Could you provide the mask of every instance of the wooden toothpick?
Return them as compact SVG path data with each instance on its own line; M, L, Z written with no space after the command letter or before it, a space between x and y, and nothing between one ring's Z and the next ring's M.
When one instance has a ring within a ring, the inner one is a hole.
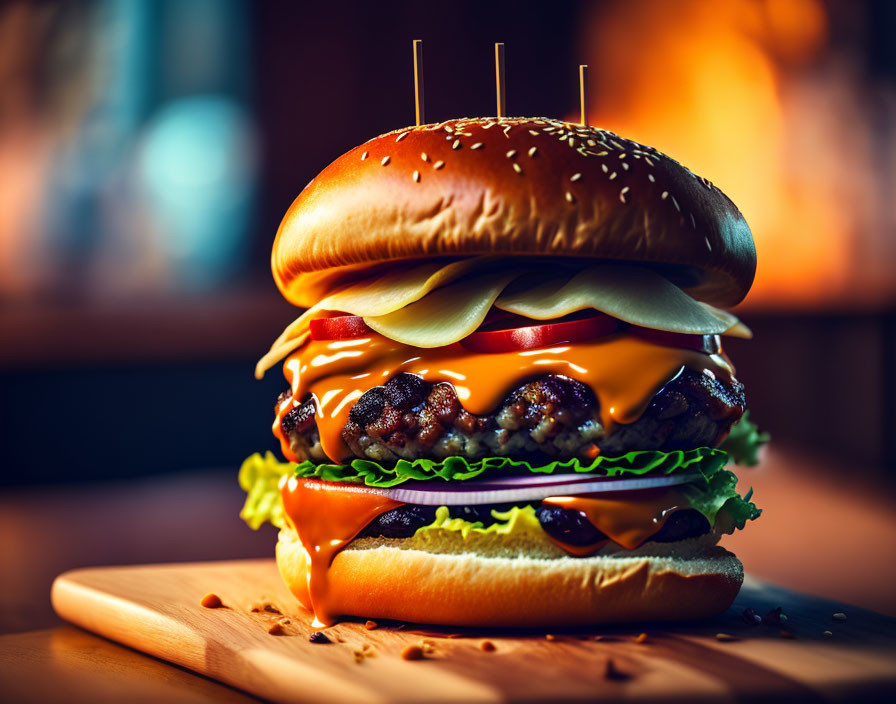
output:
M587 77L588 65L580 65L579 68L580 105L581 124L584 126L588 126L588 114L587 91Z
M497 117L506 117L505 77L504 43L495 43L495 50L496 86L497 108Z
M415 107L416 125L419 126L425 122L424 97L423 74L423 59L422 40L413 40L413 57L414 73L415 95Z

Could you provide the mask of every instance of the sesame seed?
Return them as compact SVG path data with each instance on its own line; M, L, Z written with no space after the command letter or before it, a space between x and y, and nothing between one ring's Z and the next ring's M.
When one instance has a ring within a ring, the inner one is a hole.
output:
M512 127L512 125L507 125L503 130L504 135L509 138L508 135L508 134Z
M609 152L605 150L597 153L596 152L596 156L603 157L603 156L607 156L609 153Z
M625 159L627 156L628 155L624 152L620 154L619 157L620 160Z
M537 147L532 146L528 151L529 158L530 157L534 157L537 153Z
M444 128L446 132L451 133L454 131L450 126L446 125Z
M601 168L603 172L604 173L608 173L608 169L609 170L606 164L601 164Z
M570 182L575 182L582 178L582 174L580 173L574 173L570 178Z
M622 164L622 168L625 170L629 170L629 165L627 162L623 162Z
M588 139L587 142L588 146L593 147L595 147L596 146L596 142L592 139Z
M439 161L435 162L433 166L434 169L438 170L444 167L445 164L444 161Z
M693 229L696 229L696 225L695 218L692 212L689 215Z
M461 147L461 143L459 139L455 139L455 140L452 144L452 149L456 150L460 148Z
M385 156L381 161L381 163L384 167L386 165L390 162L390 158L389 156Z
M361 160L366 160L369 155L369 152L366 151L362 153Z
M540 133L536 130L531 129L530 128L529 133L534 136L538 136L539 134Z
M429 161L429 155L428 157L427 153L423 152L422 154L421 152L421 157L422 161L427 162Z
M511 159L515 157L517 154L517 150L513 149L506 152L506 157Z
M648 180L653 183L654 181L655 183L655 178L652 174L648 174Z
M484 146L482 142L477 142L470 147L474 150L482 148Z
M413 179L416 183L420 181L420 172L416 169L413 173Z
M565 194L565 197L568 202L573 203L575 202L575 198L571 192L567 191Z
M611 173L609 177L609 180L612 180L616 178L617 174L615 171Z
M648 166L653 167L654 165L652 161L647 157L645 157L644 160L648 165Z
M626 186L622 188L620 192L619 197L622 203L626 203L625 194L631 189L627 186Z
M671 198L674 206L678 212L681 212L680 207L677 201L673 195Z
M710 241L708 237L705 237L705 242L709 251L712 251L712 246Z
M396 142L400 142L401 141L408 136L409 132L403 132L397 137Z
M665 200L668 196L669 195L668 191L663 191L661 195L661 199Z
M845 613L841 612L837 612L832 615L833 620L843 621L847 621L847 617Z
M571 135L568 139L569 146L572 147L575 145L575 141L573 137Z
M513 169L519 174L522 174L522 169L518 163L514 162L512 165Z

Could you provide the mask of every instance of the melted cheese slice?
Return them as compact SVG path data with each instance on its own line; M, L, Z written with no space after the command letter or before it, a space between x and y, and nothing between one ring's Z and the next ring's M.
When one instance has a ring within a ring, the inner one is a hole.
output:
M372 329L396 341L422 348L441 347L458 341L476 330L492 306L536 320L546 320L592 308L635 325L661 330L691 334L725 334L749 338L751 333L735 316L694 299L660 275L648 269L629 265L595 265L582 269L558 268L556 275L532 277L552 265L532 258L509 259L489 256L470 258L449 263L433 262L395 268L380 276L354 282L328 295L290 324L255 367L257 378L307 341L310 321L329 311L361 316Z
M514 269L510 272L485 274L454 283L432 292L414 303L386 315L364 317L365 323L376 332L401 343L423 348L430 348L447 346L469 335L480 326L497 298L509 283L524 273Z
M549 320L587 309L595 309L634 325L665 331L690 334L724 334L749 337L750 333L734 315L695 300L665 278L652 270L637 266L604 264L589 267L572 275L560 274L545 282L516 293L505 294L496 299L495 306L506 311L537 320Z

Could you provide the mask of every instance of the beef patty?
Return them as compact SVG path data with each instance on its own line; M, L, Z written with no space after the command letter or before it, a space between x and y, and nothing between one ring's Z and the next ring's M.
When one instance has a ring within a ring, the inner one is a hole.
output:
M603 456L617 456L633 450L675 450L718 445L742 414L745 406L743 385L735 379L730 383L686 368L655 395L642 415L632 424L616 424L607 429L601 423L599 402L588 386L565 376L546 375L525 383L511 392L493 414L475 416L464 409L451 383L431 383L414 374L402 373L361 396L352 408L341 436L355 457L387 463L400 459L441 458L458 455L472 460L488 456L503 456L534 460L594 456L595 447ZM310 398L284 416L281 427L293 453L301 460L326 461L316 428L314 403ZM278 405L289 397L288 389L278 400Z

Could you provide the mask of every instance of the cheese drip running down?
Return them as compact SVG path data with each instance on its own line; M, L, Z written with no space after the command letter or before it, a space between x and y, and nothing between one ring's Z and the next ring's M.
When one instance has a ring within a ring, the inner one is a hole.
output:
M338 596L329 589L328 573L339 553L378 516L403 504L388 498L375 491L345 484L325 482L319 480L291 478L280 487L287 522L296 533L305 553L305 588L294 595L314 613L316 626L329 626L336 622L341 612ZM586 547L568 545L545 534L552 542L573 556L587 556L597 551L611 540L628 549L639 547L662 528L668 518L674 511L689 505L678 489L672 487L655 490L618 492L614 494L551 497L542 502L580 511L596 527L608 536L608 540Z
M272 430L280 441L283 455L293 461L302 461L292 451L281 424L287 413L310 397L314 399L322 449L333 462L340 463L352 455L342 438L342 430L348 421L351 408L364 393L402 372L417 374L432 383L451 382L463 407L472 414L485 415L495 411L506 395L530 379L549 374L566 376L586 384L600 401L601 421L607 430L617 423L631 423L638 419L656 393L686 367L730 382L734 371L722 356L663 346L623 333L595 340L539 349L498 353L472 353L458 343L443 347L427 349L408 346L372 332L365 338L333 341L310 341L287 359L283 371L292 393L278 408Z

